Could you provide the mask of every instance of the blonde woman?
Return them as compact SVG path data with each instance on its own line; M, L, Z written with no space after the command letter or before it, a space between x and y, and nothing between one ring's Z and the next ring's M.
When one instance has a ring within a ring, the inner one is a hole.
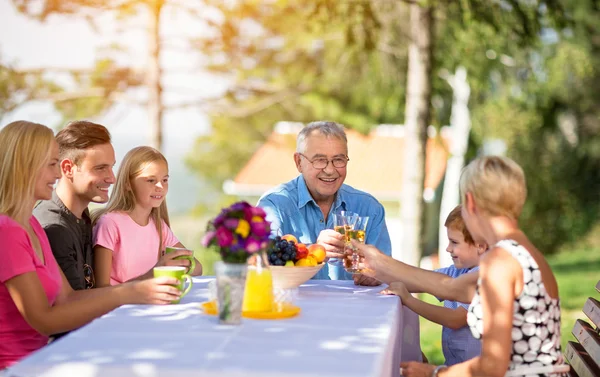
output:
M5 126L0 133L0 224L0 369L6 368L30 353L47 344L49 335L75 329L112 310L123 304L167 304L179 296L178 290L169 284L177 284L176 279L168 278L154 279L107 289L77 291L73 290L55 260L46 235L40 224L31 213L36 201L50 199L55 181L60 177L58 162L58 147L51 129L39 124L23 121L18 121Z
M142 146L133 149L126 154L117 175L117 180L107 207L92 214L92 220L95 225L93 233L94 255L97 286L115 285L128 281L148 278L152 276L152 269L156 265L190 266L190 261L186 259L173 259L183 255L189 256L193 253L188 250L180 250L164 255L163 252L167 246L185 248L170 230L166 199L169 178L167 159L157 150L151 147ZM202 265L195 259L196 266L191 275L202 275Z
M560 344L560 308L557 282L546 260L518 227L518 222L526 197L526 185L523 171L515 162L505 157L489 156L474 160L463 171L460 182L463 208L462 215L469 231L475 239L483 239L492 247L481 257L479 273L465 274L455 279L406 265L382 254L372 246L355 245L365 257L366 273L386 282L400 281L412 292L427 292L441 298L471 303L468 311L467 322L474 337L482 339L482 351L480 356L450 367L424 364L413 362L401 364L403 376L444 376L486 376L490 377L513 376L562 376L569 369L563 362Z

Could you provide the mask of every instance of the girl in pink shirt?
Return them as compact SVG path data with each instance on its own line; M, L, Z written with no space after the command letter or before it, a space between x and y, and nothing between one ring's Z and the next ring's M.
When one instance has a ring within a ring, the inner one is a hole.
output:
M166 247L172 246L185 248L171 231L165 198L168 191L168 163L164 156L154 148L143 146L132 149L126 154L117 175L117 181L107 206L91 215L94 226L94 253L96 284L98 287L118 284L132 280L144 279L152 276L153 267L160 265L189 266L190 260L174 258L183 255L192 255L192 251L182 250L163 255ZM203 266L196 260L196 267L191 275L201 275Z
M74 291L69 284L54 258L46 234L32 213L36 200L50 200L56 178L60 178L59 162L59 149L51 129L39 124L18 120L0 129L0 262L0 370L6 368L30 353L47 344L49 335L73 330L110 311L122 304L167 304L180 296L179 291L170 284L177 284L177 280L172 278L160 278L123 285L117 288Z

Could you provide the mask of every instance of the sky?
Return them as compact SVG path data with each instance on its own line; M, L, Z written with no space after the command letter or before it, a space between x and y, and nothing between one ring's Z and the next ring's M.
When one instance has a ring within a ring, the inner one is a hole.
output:
M94 17L97 27L97 31L82 17L51 16L43 23L18 13L10 0L0 0L0 56L3 62L9 63L18 68L91 68L95 60L107 56L115 57L119 64L141 68L146 65L147 47L145 32L145 16L138 16L125 23L116 23L110 15ZM204 32L203 26L178 10L165 8L161 18L162 26L161 35L170 47L163 52L161 63L165 72L163 82L165 103L172 104L216 97L226 89L226 80L201 71L202 58L185 48L180 37L199 35ZM210 131L209 119L200 107L166 111L164 119L164 152L170 164L171 186L167 199L171 212L181 212L191 208L200 199L199 194L202 183L191 175L184 165L184 157L191 150L195 137ZM111 131L118 164L127 151L135 146L148 144L150 139L146 111L143 107L125 102L119 103L106 113L90 120L103 124ZM37 122L53 127L60 126L61 117L54 110L52 104L45 102L33 102L22 106L1 120L0 127L19 119ZM142 89L128 92L126 97L134 101L145 100L145 93ZM124 51L115 55L108 47L116 43L125 47ZM60 81L64 77L54 76Z

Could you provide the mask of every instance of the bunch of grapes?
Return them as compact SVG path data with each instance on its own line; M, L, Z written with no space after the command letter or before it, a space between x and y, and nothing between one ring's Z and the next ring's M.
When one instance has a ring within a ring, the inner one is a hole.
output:
M282 239L278 235L273 241L270 246L268 251L268 255L269 263L274 266L284 266L287 261L294 261L296 257L296 253L297 251L295 243L293 241L289 241Z

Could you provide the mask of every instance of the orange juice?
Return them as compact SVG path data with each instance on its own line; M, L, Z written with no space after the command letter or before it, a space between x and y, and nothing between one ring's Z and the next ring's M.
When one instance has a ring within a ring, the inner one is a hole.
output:
M273 288L271 271L268 269L259 268L258 270L255 266L248 266L243 305L243 311L261 312L273 310Z

